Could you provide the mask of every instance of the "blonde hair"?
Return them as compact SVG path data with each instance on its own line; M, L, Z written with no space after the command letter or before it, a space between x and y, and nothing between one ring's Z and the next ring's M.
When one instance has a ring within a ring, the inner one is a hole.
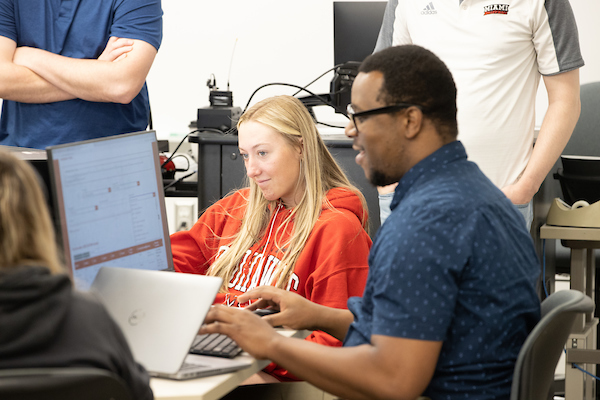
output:
M280 250L285 249L285 253L273 276L277 278L276 287L285 288L291 276L299 256L321 212L323 205L333 208L327 201L326 196L328 191L333 188L345 188L353 192L360 198L363 209L361 220L363 228L368 229L366 202L361 192L350 183L348 179L326 147L317 130L314 121L305 106L296 98L289 96L277 96L261 101L253 106L242 115L237 124L238 128L247 121L255 121L270 127L280 133L292 147L301 148L303 159L300 170L299 182L306 185L302 197L286 219L278 228L274 235L276 247ZM234 236L228 250L215 260L208 270L206 274L222 277L224 281L222 291L227 291L227 284L247 250L264 236L271 217L278 205L278 201L267 201L254 181L249 180L248 184L250 188L247 208L242 221L240 231ZM293 231L289 239L284 243L279 243L276 237L284 235L293 220Z
M17 158L5 150L0 150L0 270L7 268L14 268L24 265L39 265L47 267L53 274L65 272L59 259L54 230L37 174L29 164Z

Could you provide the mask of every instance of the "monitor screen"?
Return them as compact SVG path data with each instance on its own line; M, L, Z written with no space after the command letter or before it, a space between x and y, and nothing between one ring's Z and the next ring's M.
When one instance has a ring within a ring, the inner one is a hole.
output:
M373 52L381 26L387 1L365 1L361 2L345 1L336 1L333 3L334 9L334 65L338 65L350 61L356 61L361 62L369 55Z
M50 180L48 168L46 151L38 149L9 146L0 145L0 148L11 153L19 159L27 161L34 169L40 178L40 187L44 193L51 217L55 220L55 214L51 196Z
M156 136L154 130L129 134L117 135L99 139L47 147L48 160L56 210L59 220L60 236L67 269L71 272L76 288L87 290L102 266L110 266L156 270L172 269L172 262Z

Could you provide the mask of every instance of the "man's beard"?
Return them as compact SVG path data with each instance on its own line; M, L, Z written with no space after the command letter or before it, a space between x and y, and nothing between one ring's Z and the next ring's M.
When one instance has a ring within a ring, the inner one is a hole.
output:
M372 168L369 175L369 181L375 186L385 186L398 182L399 179L392 177L389 176L382 172L378 171L373 168Z

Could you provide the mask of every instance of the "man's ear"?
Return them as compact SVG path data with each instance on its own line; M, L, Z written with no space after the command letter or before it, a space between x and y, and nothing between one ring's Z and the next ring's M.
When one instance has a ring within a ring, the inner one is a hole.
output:
M406 110L405 115L406 132L405 135L407 139L412 139L416 138L419 133L422 129L423 125L423 113L418 107L412 106Z

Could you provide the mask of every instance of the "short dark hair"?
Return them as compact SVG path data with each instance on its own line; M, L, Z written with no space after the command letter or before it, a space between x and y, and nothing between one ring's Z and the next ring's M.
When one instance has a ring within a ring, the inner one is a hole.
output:
M432 121L440 135L455 139L458 133L456 117L456 87L452 76L446 65L435 55L430 51L416 45L402 45L387 48L371 55L364 60L359 68L359 72L367 73L377 71L383 73L383 83L378 100L382 100L388 105L399 103L410 103L422 106L424 115Z

